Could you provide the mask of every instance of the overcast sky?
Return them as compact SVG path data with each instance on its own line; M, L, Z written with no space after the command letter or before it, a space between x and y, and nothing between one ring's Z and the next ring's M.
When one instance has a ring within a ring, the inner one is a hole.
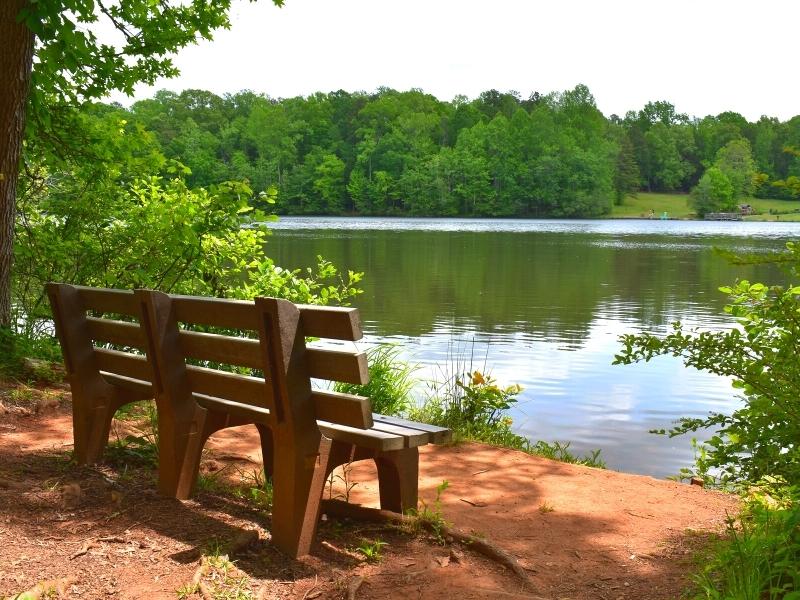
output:
M203 88L220 94L249 89L279 98L340 89L372 91L381 85L401 90L418 87L446 101L461 93L471 98L488 89L517 90L524 98L534 91L545 93L568 89L585 82L605 115L641 108L648 100L668 99L681 111L697 117L733 109L753 121L764 113L785 120L800 113L800 74L798 70L798 28L800 4L797 0L637 0L480 0L288 0L280 10L267 0L256 3L234 0L231 30L218 32L213 41L183 50L175 60L183 75L137 91L135 99L149 97L158 89ZM116 94L113 99L128 104L131 100Z

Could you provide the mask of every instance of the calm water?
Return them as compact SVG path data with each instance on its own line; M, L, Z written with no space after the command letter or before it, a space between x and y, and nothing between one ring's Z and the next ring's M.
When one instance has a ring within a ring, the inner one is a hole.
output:
M462 354L472 351L480 368L484 363L502 384L518 383L525 387L513 415L516 430L534 439L569 441L577 452L600 447L609 468L661 476L673 474L693 461L689 439L671 439L647 433L649 429L666 427L679 416L702 416L711 411L731 411L737 398L727 379L686 369L672 357L659 358L647 365L611 366L620 333L647 331L665 332L674 319L714 329L732 326L722 309L726 298L716 288L737 278L778 282L780 275L768 267L732 267L713 252L714 247L751 251L779 248L789 239L800 236L800 224L655 221L539 221L519 220L283 218L275 224L268 250L281 266L301 267L313 265L318 254L343 268L364 272L363 293L354 304L361 309L368 341L401 341L406 358L423 366L419 376L429 377L453 356L453 346Z

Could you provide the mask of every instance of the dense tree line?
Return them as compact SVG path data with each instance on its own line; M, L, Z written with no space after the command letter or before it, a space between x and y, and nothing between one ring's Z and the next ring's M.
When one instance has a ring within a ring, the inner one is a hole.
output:
M162 152L190 167L189 185L205 186L227 180L247 180L256 191L277 189L277 211L286 214L400 214L446 216L595 216L610 212L611 204L638 190L690 192L709 169L714 167L696 195L698 212L724 207L744 195L800 199L800 115L786 122L764 116L753 124L737 113L728 112L696 120L677 112L671 103L651 101L642 110L606 118L597 108L589 89L581 84L572 90L524 99L517 93L491 90L472 100L460 96L447 103L419 90L403 92L383 88L372 94L340 91L286 99L274 99L247 91L219 96L203 90L159 91L153 98L137 102L127 111L118 106L97 107L93 110L124 112L129 127L141 126L154 134ZM722 154L744 154L732 170L718 169Z

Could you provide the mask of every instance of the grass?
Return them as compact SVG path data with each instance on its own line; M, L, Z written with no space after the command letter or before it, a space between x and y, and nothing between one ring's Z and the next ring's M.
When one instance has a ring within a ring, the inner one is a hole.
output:
M700 570L693 575L695 587L689 596L694 599L719 600L733 598L745 600L787 600L800 598L800 507L795 500L787 505L766 505L760 502L751 503L738 518L729 518L727 522L726 535L697 557Z
M635 197L629 196L624 199L623 205L614 205L608 218L647 218L651 210L655 213L655 218L659 218L665 211L671 219L684 219L693 218L693 212L688 203L688 194L677 194L661 193L639 192Z
M389 415L399 414L408 409L410 404L409 397L414 384L413 374L418 368L399 359L400 347L389 344L381 344L371 349L367 352L370 380L366 385L349 384L337 382L334 387L335 391L370 397L373 412Z
M625 198L623 206L614 205L608 218L647 218L652 209L656 219L666 212L670 219L695 219L694 214L688 203L689 194L639 192L635 197L629 196ZM741 204L750 204L758 214L743 217L748 221L800 221L800 201L770 199L750 198L741 200Z

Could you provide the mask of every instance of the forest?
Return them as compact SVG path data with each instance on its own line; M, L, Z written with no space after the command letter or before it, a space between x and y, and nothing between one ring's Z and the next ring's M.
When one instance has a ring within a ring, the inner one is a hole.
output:
M279 214L306 214L528 217L595 217L610 212L612 204L637 191L690 192L698 213L732 208L737 200L751 196L795 200L800 198L800 115L785 122L764 115L755 124L734 111L698 118L678 113L669 101L648 102L641 110L606 117L599 111L589 88L581 84L569 91L546 94L534 93L524 100L518 92L486 91L473 100L460 96L445 102L420 90L398 91L384 87L373 93L339 91L278 100L248 90L220 96L204 90L161 91L127 109L119 105L95 104L82 108L88 118L124 121L125 130L147 136L165 158L178 160L189 169L187 185L202 188L228 180L246 181L255 192L272 191Z

